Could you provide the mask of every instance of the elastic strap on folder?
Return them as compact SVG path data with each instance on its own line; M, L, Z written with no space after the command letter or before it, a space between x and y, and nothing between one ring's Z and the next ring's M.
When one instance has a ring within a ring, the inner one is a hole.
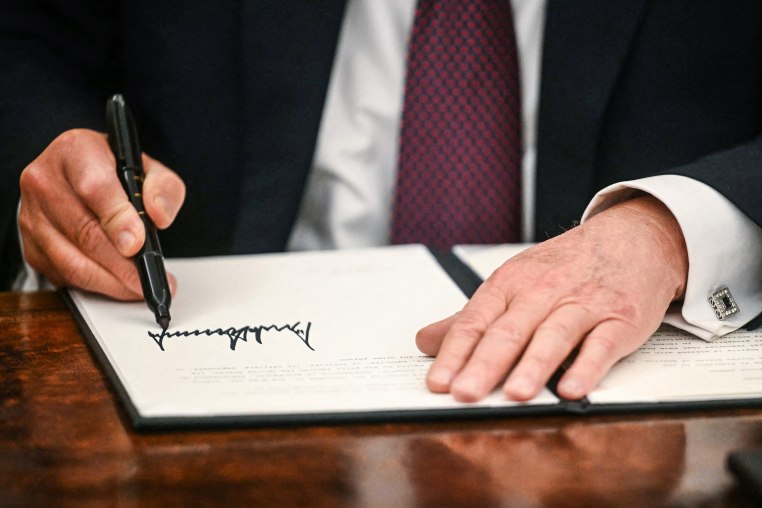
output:
M578 349L575 349L564 361L554 373L551 377L547 384L547 388L557 397L560 399L560 404L568 411L574 413L587 413L591 403L587 397L576 400L570 400L562 398L559 394L557 389L560 379L571 366L572 363L576 357Z
M483 281L475 272L451 251L443 251L428 247L431 253L440 265L466 296L470 298L476 291Z
M752 331L762 326L762 313L761 313L746 324L743 328L744 328L748 331Z

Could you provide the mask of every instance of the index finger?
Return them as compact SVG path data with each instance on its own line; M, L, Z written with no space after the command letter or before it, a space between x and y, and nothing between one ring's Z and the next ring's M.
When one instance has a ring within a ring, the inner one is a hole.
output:
M508 300L506 294L488 279L477 290L463 309L454 319L439 348L438 354L427 375L427 382L429 389L435 392L447 392L454 378L466 362L489 325L505 312L508 306Z
M85 206L95 215L109 239L124 256L133 256L144 240L145 232L137 212L130 202L119 180L115 167L116 162L104 135L95 135L83 136L70 149L75 153L70 153L68 157L64 157L63 164L64 175L74 191L80 198Z

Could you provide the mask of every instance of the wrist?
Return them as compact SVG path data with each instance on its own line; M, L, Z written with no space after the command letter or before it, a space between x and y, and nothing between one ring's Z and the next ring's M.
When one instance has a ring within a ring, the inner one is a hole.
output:
M630 241L624 242L627 248L646 248L642 254L653 260L653 267L664 281L665 287L671 288L671 301L677 301L683 299L686 289L689 264L686 244L681 227L671 211L658 199L648 194L642 194L615 205L592 218L590 222L595 222L595 219L618 219L620 225L626 223L626 231L622 232Z

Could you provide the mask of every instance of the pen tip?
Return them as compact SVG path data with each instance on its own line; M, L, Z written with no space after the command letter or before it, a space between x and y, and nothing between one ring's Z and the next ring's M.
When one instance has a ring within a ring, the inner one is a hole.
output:
M170 316L162 316L157 319L158 324L161 326L162 330L166 331L169 325L170 320Z

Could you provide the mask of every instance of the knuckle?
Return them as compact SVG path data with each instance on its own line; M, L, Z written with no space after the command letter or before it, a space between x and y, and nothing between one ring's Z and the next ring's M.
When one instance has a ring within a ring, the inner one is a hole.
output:
M514 268L516 264L515 260L510 259L499 267L486 279L484 284L491 284L497 287L502 287L510 283L514 278L515 271Z
M113 176L102 171L89 171L72 183L78 194L87 201L92 201L102 196L109 186L109 180Z
M506 305L506 296L504 288L493 278L489 278L482 283L478 290L478 298L485 300L492 300L502 305Z
M550 337L556 340L571 340L573 333L568 323L561 321L546 321L538 326L536 333L537 334Z
M541 291L547 291L565 287L568 286L567 277L563 274L557 272L553 270L548 270L537 279L535 283L536 288Z
M61 147L71 147L76 145L78 141L82 134L82 129L70 129L63 132L57 136L54 140L52 144L58 145Z
M22 236L31 235L38 229L35 226L34 221L23 205L22 206L18 215L18 226Z
M75 244L84 252L93 252L102 244L103 236L103 231L100 224L94 216L84 217L81 224L76 229Z
M472 372L479 373L483 375L490 373L493 373L499 370L500 371L496 373L501 376L505 373L501 367L503 367L503 357L507 356L504 352L503 354L486 356L474 356L469 359L468 367Z
M552 355L535 352L531 354L526 354L521 357L521 362L524 368L531 372L540 372L548 369L553 363L553 359Z
M121 225L123 218L128 216L131 210L134 210L128 201L125 201L118 204L114 207L106 217L101 218L100 223L103 228L110 230Z
M22 195L35 194L44 189L49 180L46 174L45 167L43 164L37 162L33 162L26 167L22 172L19 178L19 184Z
M70 129L59 134L50 144L45 150L44 155L55 158L69 158L81 150L86 133L86 129Z
M640 308L636 305L628 301L624 298L620 298L613 310L613 314L627 322L636 322L640 320L641 314Z
M616 353L619 347L619 342L613 339L608 335L596 335L588 339L599 351L603 353L603 356L607 358Z
M577 309L583 311L588 316L599 321L613 320L628 323L637 323L643 318L644 310L642 306L633 300L631 296L624 292L619 290L613 290L607 287L599 288L590 295L585 295L584 301L577 301Z
M50 148L67 153L73 152L79 149L83 144L87 144L86 140L91 139L88 136L95 134L94 132L83 128L73 128L65 131L58 135L51 143L49 147Z
M87 269L87 264L85 259L78 255L70 255L61 260L58 269L59 276L66 284L77 287L88 289L92 287L93 273Z
M463 310L452 327L460 334L468 336L481 336L487 328L487 323L484 317L477 312L470 310Z
M498 325L496 324L490 325L485 334L495 339L499 342L509 346L513 349L522 349L525 343L524 335L520 329L513 323L503 323Z

